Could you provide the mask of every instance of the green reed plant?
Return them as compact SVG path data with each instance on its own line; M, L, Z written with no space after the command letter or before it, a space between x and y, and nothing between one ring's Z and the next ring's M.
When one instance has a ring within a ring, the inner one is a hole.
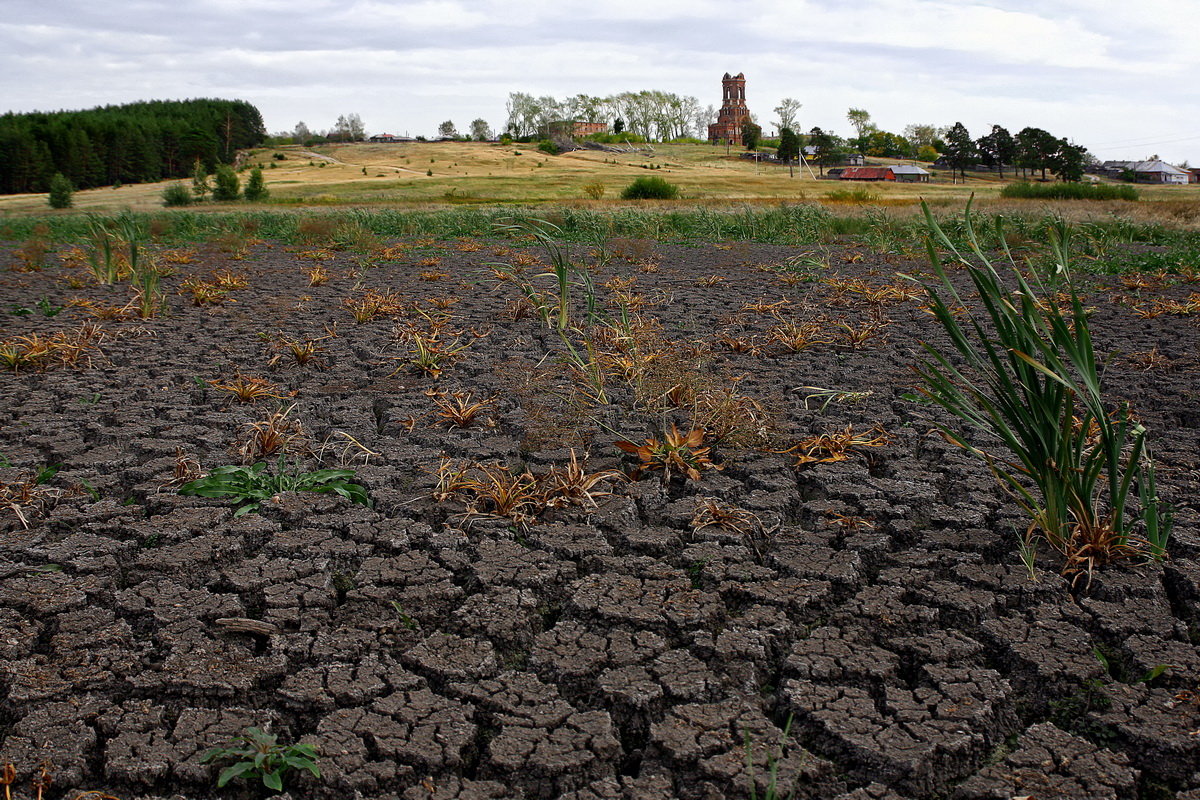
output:
M513 265L494 263L488 264L515 282L549 327L551 323L549 300L553 299L556 310L554 325L560 332L570 327L570 296L572 287L578 285L583 292L589 320L596 316L597 302L593 281L585 266L574 264L570 258L569 246L564 242L562 228L545 220L534 219L497 225L494 230L500 234L510 236L531 236L543 249L549 262L550 269L536 277L553 277L557 294L552 295L539 291Z
M118 268L114 253L114 238L106 221L97 215L89 214L87 218L87 231L85 240L88 246L86 253L91 271L101 285L111 285L118 280Z
M1138 554L1162 558L1170 534L1171 510L1157 496L1154 465L1146 439L1147 432L1125 404L1111 404L1105 398L1087 314L1069 274L1070 227L1061 219L1047 230L1053 262L1046 275L1034 269L1028 277L1019 269L1005 243L1002 219L996 218L994 233L1015 290L1006 284L988 252L980 244L968 203L962 230L970 246L965 252L956 247L925 205L929 256L940 282L925 286L932 312L949 337L950 348L923 345L930 357L915 368L923 384L916 399L938 405L958 419L958 424L938 425L948 440L985 460L995 476L1031 517L1025 540L1040 536L1066 556L1065 573L1080 575L1103 563ZM944 248L973 283L982 310L959 319L950 307L966 305L947 273L938 248ZM1064 290L1070 301L1062 309L1046 287L1048 280ZM972 444L972 431L981 433L992 443Z
M144 253L146 233L140 219L129 212L123 212L116 220L117 232L127 248L127 256L131 277L131 284L137 291L136 301L140 318L145 319L153 318L165 303L165 296L160 287L162 274L153 260Z

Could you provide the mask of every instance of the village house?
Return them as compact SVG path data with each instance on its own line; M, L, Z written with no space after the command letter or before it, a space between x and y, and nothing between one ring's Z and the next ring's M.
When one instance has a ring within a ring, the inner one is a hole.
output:
M1138 162L1132 169L1136 182L1171 184L1187 184L1191 178L1188 172L1159 160Z
M1100 165L1096 172L1110 178L1129 180L1141 183L1183 184L1197 182L1191 171L1179 168L1166 163L1158 158L1144 161L1109 160Z
M890 168L897 181L902 182L929 182L930 178L930 173L921 167L916 165L898 164L900 165L894 165Z

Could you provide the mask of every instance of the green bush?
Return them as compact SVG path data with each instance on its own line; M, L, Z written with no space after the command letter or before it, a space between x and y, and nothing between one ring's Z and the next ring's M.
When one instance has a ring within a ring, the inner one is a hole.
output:
M621 197L626 200L639 199L654 199L669 200L679 198L679 188L665 180L656 176L654 177L640 177L636 179L623 190Z
M1139 192L1134 186L1094 183L1096 184L1062 182L1041 184L1022 181L1008 184L1001 190L1001 197L1011 199L1057 199L1080 200L1122 200L1135 201L1139 199Z
M192 203L193 197L192 193L189 188L182 183L178 182L173 182L163 189L162 194L164 206L173 207L187 206Z
M232 168L226 165L222 165L217 169L215 177L215 184L212 190L213 199L217 201L233 201L238 199L240 192L240 180Z
M65 176L60 173L55 173L50 182L48 203L51 207L57 209L63 209L71 207L73 202L73 187L71 183Z
M561 151L557 144L550 140L543 140L538 142L537 147L539 151L552 155L557 155Z
M269 192L265 185L262 169L257 167L252 170L244 191L244 196L247 201L260 201L264 200L268 197Z

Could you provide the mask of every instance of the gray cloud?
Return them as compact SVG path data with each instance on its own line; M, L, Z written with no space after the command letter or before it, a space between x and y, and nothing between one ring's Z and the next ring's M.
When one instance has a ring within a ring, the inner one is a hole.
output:
M1014 129L1034 124L1089 146L1101 157L1138 157L1154 151L1178 161L1200 152L1200 133L1196 133L1200 55L1189 39L1200 19L1194 0L1142 0L1135 8L1084 0L851 0L772 0L755 4L752 12L711 0L631 0L501 3L496 0L357 0L197 0L175 3L134 0L51 3L16 0L0 23L0 91L12 110L75 108L149 98L216 96L244 98L260 106L270 130L289 129L300 119L317 128L330 126L340 113L359 112L370 129L430 134L444 118L463 126L478 115L500 128L509 91L560 96L655 88L698 97L703 105L720 102L719 76L727 70L746 72L751 109L765 122L784 95L801 99L803 126L819 125L845 133L847 107L866 107L880 126L896 131L911 122L965 123L977 136L997 122Z

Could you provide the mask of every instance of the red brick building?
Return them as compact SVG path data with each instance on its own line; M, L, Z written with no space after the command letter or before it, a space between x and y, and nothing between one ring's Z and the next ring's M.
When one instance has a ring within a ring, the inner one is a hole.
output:
M608 133L608 123L602 122L581 121L575 120L561 120L551 122L538 128L538 137L545 138L556 136L565 136L571 138L579 138L598 133Z
M723 91L723 102L716 122L708 125L708 136L710 143L716 144L729 142L738 143L742 140L742 124L750 119L750 113L745 101L745 78L741 72L735 78L726 73L722 79Z

